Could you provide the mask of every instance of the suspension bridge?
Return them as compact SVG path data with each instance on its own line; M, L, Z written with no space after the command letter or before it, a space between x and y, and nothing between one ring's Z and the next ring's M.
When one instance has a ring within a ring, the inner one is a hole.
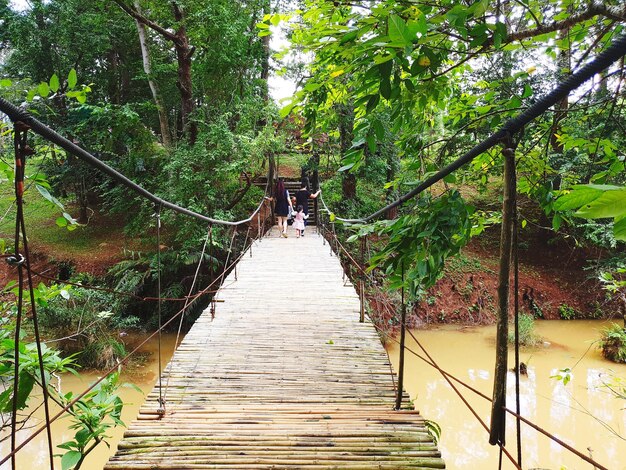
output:
M191 329L175 353L164 374L169 379L156 386L122 440L105 469L188 468L313 468L372 469L444 468L444 462L419 413L411 409L408 398L404 400L405 409L394 411L395 391L389 361L373 325L359 322L360 301L353 286L344 282L342 267L322 237L309 228L304 238L281 238L275 230L254 245L225 280L218 294L219 302L214 313L208 308ZM165 399L165 414L159 414L159 396Z
M181 344L157 386L126 433L107 469L255 468L366 469L445 468L424 418L406 405L397 411L396 386L402 395L401 374L397 385L373 325L363 321L363 299L359 300L352 285L345 283L340 263L325 246L326 238L307 232L305 239L283 238L271 233L264 239L261 218L264 201L249 218L237 221L218 220L176 205L154 195L48 127L23 110L0 98L0 110L14 122L16 203L17 211L14 255L2 255L17 270L20 290L26 278L31 292L32 316L41 377L45 377L33 293L33 285L22 206L25 158L33 152L26 142L29 129L74 155L155 204L157 215L164 209L175 211L205 222L233 227L233 240L238 226L248 226L248 233L256 218L257 238L226 279L218 293L219 308L205 311ZM626 55L626 35L621 35L602 53L476 146L393 202L362 219L344 219L334 216L333 221L369 223L408 201L494 146L504 143L506 185L505 208L509 215L502 220L503 252L508 254L501 267L502 292L497 340L493 400L440 368L422 346L424 355L410 351L438 370L489 434L490 440L518 468L522 468L521 422L599 469L609 469L521 415L518 391L515 412L506 406L508 282L516 221L515 182L515 134L586 81ZM11 452L0 459L15 468L15 455L42 431L47 431L51 469L53 453L50 425L107 376L111 370L53 416L49 413L47 383L42 383L45 422L18 445L16 438L17 392L14 396L11 423ZM490 428L470 406L455 383L493 403ZM505 447L505 415L516 417L517 459ZM17 339L22 319L22 296L20 292L15 322ZM405 316L401 319L400 364L404 353ZM15 384L19 373L19 351L15 340ZM335 253L342 248L327 230L324 236L335 242ZM519 371L518 340L514 370Z

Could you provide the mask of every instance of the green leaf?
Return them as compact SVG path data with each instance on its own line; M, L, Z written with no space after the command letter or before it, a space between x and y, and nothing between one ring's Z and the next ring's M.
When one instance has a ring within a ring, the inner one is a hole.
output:
M626 241L626 216L615 217L614 227L613 228L614 236L616 240Z
M579 186L574 186L570 192L559 197L554 204L554 209L560 211L573 210L593 201L602 195L604 191L591 186L583 185L577 185Z
M58 217L55 221L56 225L59 227L65 227L68 225L68 221L63 217Z
M369 113L376 108L380 100L380 96L381 95L377 94L375 95L371 95L368 101L366 108L366 112Z
M591 219L617 217L626 214L626 188L619 190L612 190L606 191L598 198L582 206L575 214L576 216Z
M412 41L417 37L414 35L412 35L405 22L400 16L396 15L390 15L388 23L388 35L391 41L395 44L404 46L412 44Z
M271 21L272 25L277 26L280 24L281 19L280 14L276 13L273 16L272 14Z
M53 74L49 82L49 86L52 91L52 92L56 93L59 89L59 87L60 85L58 76L55 74Z
M527 84L524 85L524 90L522 95L522 99L529 97L533 95L533 91L531 87Z
M68 89L72 89L76 86L77 82L77 75L76 71L73 67L69 72L67 82L68 80Z
M63 205L58 199L51 195L49 191L44 187L38 184L37 183L36 188L43 197L63 210L64 210L64 206Z
M38 91L39 95L45 98L46 97L50 94L50 89L47 83L43 82L41 83L40 83L38 87Z
M352 30L347 33L341 38L340 43L340 44L344 44L353 40L357 37L358 33L358 30Z
M384 139L385 135L385 129L383 125L380 120L375 120L372 124L375 134L378 139L382 141ZM378 95L374 95L377 96L378 98Z
M384 98L388 100L391 96L391 83L388 77L387 78L383 78L383 79L380 84L380 93Z
M12 81L9 79L0 79L0 87L9 87L12 85Z
M69 470L74 468L82 458L82 453L74 450L70 450L63 455L61 462L62 466L62 470Z
M367 141L368 148L371 154L375 154L377 146L376 137L374 133L369 133L366 138L366 143Z

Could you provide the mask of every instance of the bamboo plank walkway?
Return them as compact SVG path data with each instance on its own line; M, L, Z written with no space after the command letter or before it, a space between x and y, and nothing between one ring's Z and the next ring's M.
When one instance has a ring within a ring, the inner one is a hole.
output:
M245 256L239 264L236 281L234 272L225 280L214 319L208 310L204 312L176 351L166 371L170 376L166 397L166 415L160 420L157 415L158 383L104 469L375 469L421 469L444 468L444 463L418 412L411 410L393 411L394 391L389 362L372 324L358 322L359 302L354 287L343 284L341 265L311 227L304 238L278 238L275 231L252 247L252 257Z

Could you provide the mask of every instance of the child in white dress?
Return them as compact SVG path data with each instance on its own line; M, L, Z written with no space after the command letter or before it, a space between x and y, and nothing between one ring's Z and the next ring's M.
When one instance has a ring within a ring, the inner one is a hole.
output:
M297 205L297 212L294 217L293 227L296 231L296 237L299 238L302 232L305 228L304 220L308 218L308 214L305 214L302 205Z

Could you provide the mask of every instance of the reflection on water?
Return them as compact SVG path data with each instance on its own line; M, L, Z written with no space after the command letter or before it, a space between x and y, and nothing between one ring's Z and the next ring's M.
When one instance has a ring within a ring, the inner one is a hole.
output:
M604 359L591 343L599 338L599 331L608 323L596 321L538 321L536 330L550 345L521 351L520 360L528 365L528 375L520 380L520 398L522 415L610 469L626 470L626 401L614 398L604 385L609 373L626 378L626 365L617 365ZM415 404L425 417L438 423L444 428L440 447L448 469L498 469L498 450L488 444L488 434L438 372L411 354L407 354L405 385ZM470 328L448 325L429 330L414 330L414 334L442 368L487 395L491 397L495 349L495 326ZM592 469L591 465L522 423L523 467L549 469ZM459 386L463 393L485 423L489 425L490 403ZM509 415L507 419L507 448L515 457L515 423ZM515 409L515 378L511 371L508 378L507 407ZM565 386L551 377L566 367L573 368L572 381ZM397 369L398 344L392 343L387 348ZM407 346L415 351L420 349L407 334ZM516 468L505 458L503 468L510 469ZM508 363L512 366L514 358L511 350Z
M118 394L125 403L121 417L122 421L128 425L137 416L139 408L144 401L146 396L152 389L158 377L158 342L156 336L143 346L140 351L145 359L145 364L134 366L122 373L122 382L131 383L137 386L142 392L137 391L132 387L122 387L118 390ZM43 469L49 468L47 436L45 430L17 453L17 470ZM117 444L124 432L124 427L110 428L107 434L112 437L107 441L112 445L110 449L102 444L89 454L81 468L89 470L95 470L103 468L109 457L115 452ZM92 383L100 377L97 373L89 372L82 372L79 378L69 374L62 376L61 385L63 394L71 391L77 394L83 391ZM52 425L52 430L55 454L66 451L56 448L57 445L72 439L75 431L67 430L70 423L69 418L65 417L57 419ZM162 354L163 368L167 364L174 350L175 334L162 334ZM36 429L45 423L43 410L39 409L35 414L36 428L19 431L17 439L18 445ZM6 456L10 451L10 442L6 440L0 444L0 456ZM51 415L54 416L61 408L51 403ZM11 469L9 460L0 469L5 470ZM59 457L55 461L55 468L61 469ZM128 339L127 348L131 351ZM37 401L41 403L40 397Z

